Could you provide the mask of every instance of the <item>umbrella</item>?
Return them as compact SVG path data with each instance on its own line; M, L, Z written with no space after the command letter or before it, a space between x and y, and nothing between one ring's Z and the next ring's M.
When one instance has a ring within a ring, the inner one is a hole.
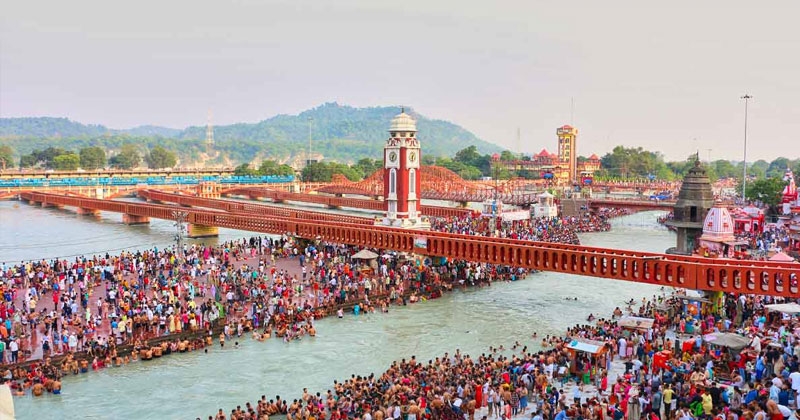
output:
M783 252L779 252L769 258L769 261L778 262L793 262L796 260Z
M782 304L776 304L764 305L768 310L773 311L789 314L795 314L800 313L800 305L796 303L786 303Z
M742 349L748 346L751 340L747 337L731 333L711 333L713 334L708 334L703 337L704 341L708 342L714 345L730 348L736 350Z
M356 259L363 259L367 260L370 259L374 259L378 257L378 254L375 253L366 249L360 251L351 257L351 258Z

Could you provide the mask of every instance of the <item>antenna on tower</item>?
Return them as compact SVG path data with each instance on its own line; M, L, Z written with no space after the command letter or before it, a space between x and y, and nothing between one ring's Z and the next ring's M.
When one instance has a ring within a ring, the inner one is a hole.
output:
M312 123L313 119L310 115L307 119L308 127L308 149L307 153L306 164L307 166L311 164L312 162L312 156L311 158L312 150Z
M209 108L208 115L206 131L206 137L205 141L208 153L210 153L214 146L214 134L212 122L212 112Z
M521 142L521 131L519 127L517 129L517 140L516 138L517 143L516 145L517 150L520 155L521 158L523 154L523 152Z
M571 97L570 121L570 125L574 126L574 97Z

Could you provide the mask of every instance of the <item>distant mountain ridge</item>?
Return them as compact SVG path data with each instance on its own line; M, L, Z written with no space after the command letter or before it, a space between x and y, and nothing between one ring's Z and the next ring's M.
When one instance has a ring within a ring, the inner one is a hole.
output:
M93 124L85 124L73 121L63 117L23 117L19 118L0 118L0 138L19 137L74 137L97 136L112 134L127 134L139 136L150 136L177 137L183 130L150 125L145 125L127 129L112 129L103 125Z
M363 157L379 158L391 119L401 111L398 106L358 108L332 103L326 103L296 115L279 115L254 123L239 123L214 127L215 148L235 161L248 161L257 156L284 159L306 153L309 139L309 122L311 126L312 147L314 154L321 153L328 159L353 162ZM41 145L45 143L67 148L69 142L59 143L59 139L104 144L104 138L126 136L151 144L154 138L169 139L168 144L186 143L187 148L199 148L205 138L206 126L193 126L182 130L148 125L123 130L111 129L102 125L86 125L63 118L41 117L23 118L0 118L0 142L12 140L18 153L30 153L22 139L36 139L29 144ZM454 152L474 144L481 153L500 152L502 148L479 138L467 130L451 122L428 118L407 108L406 112L416 118L424 153L439 156L452 156ZM119 142L107 145L112 148Z

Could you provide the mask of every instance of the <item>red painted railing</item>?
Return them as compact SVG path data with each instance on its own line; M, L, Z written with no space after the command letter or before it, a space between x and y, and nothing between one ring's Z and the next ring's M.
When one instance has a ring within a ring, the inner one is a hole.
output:
M367 225L374 225L374 219L370 218L305 210L226 200L211 199L187 195L170 193L154 190L141 190L136 193L142 198L185 206L215 209L233 213L251 214L272 217L279 217L293 219L311 220L321 222L340 222Z
M243 195L255 198L266 198L275 201L289 201L309 203L329 206L330 207L338 207L371 210L376 211L384 211L385 209L383 201L344 197L339 197L316 194L312 194L292 193L261 188L238 188L225 192L229 195ZM470 209L421 205L420 210L423 215L437 217L458 217L471 213Z
M800 273L800 265L793 263L730 260L611 249L574 245L479 237L441 232L408 230L388 227L339 222L320 223L316 221L286 218L277 216L269 217L159 205L108 201L30 192L21 193L23 199L44 204L68 206L174 220L173 211L178 208L187 214L187 222L206 225L277 234L290 233L309 239L319 238L323 240L340 243L488 263L513 265L530 269L630 281L665 286L717 291L777 295L795 298L800 297L797 278Z

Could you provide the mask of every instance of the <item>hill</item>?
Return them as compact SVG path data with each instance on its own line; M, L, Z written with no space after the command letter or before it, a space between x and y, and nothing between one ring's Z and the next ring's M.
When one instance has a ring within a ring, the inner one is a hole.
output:
M400 111L398 107L380 107L358 108L331 103L327 103L296 115L280 115L255 123L240 123L214 127L216 158L210 160L202 158L203 163L242 163L269 157L284 161L305 154L308 148L310 117L313 154L323 154L326 159L352 163L364 157L376 158L380 156L390 120ZM75 149L87 145L98 145L114 151L125 142L140 144L143 149L154 144L160 144L175 151L184 165L199 161L204 153L205 126L189 127L183 130L146 126L125 130L113 130L101 125L85 125L62 118L41 117L37 118L0 118L0 143L12 145L18 155L30 153L33 149L54 146L66 149ZM419 135L425 154L437 156L448 156L469 145L475 145L480 153L500 152L502 148L482 140L462 127L447 121L431 119L407 109L417 120Z

